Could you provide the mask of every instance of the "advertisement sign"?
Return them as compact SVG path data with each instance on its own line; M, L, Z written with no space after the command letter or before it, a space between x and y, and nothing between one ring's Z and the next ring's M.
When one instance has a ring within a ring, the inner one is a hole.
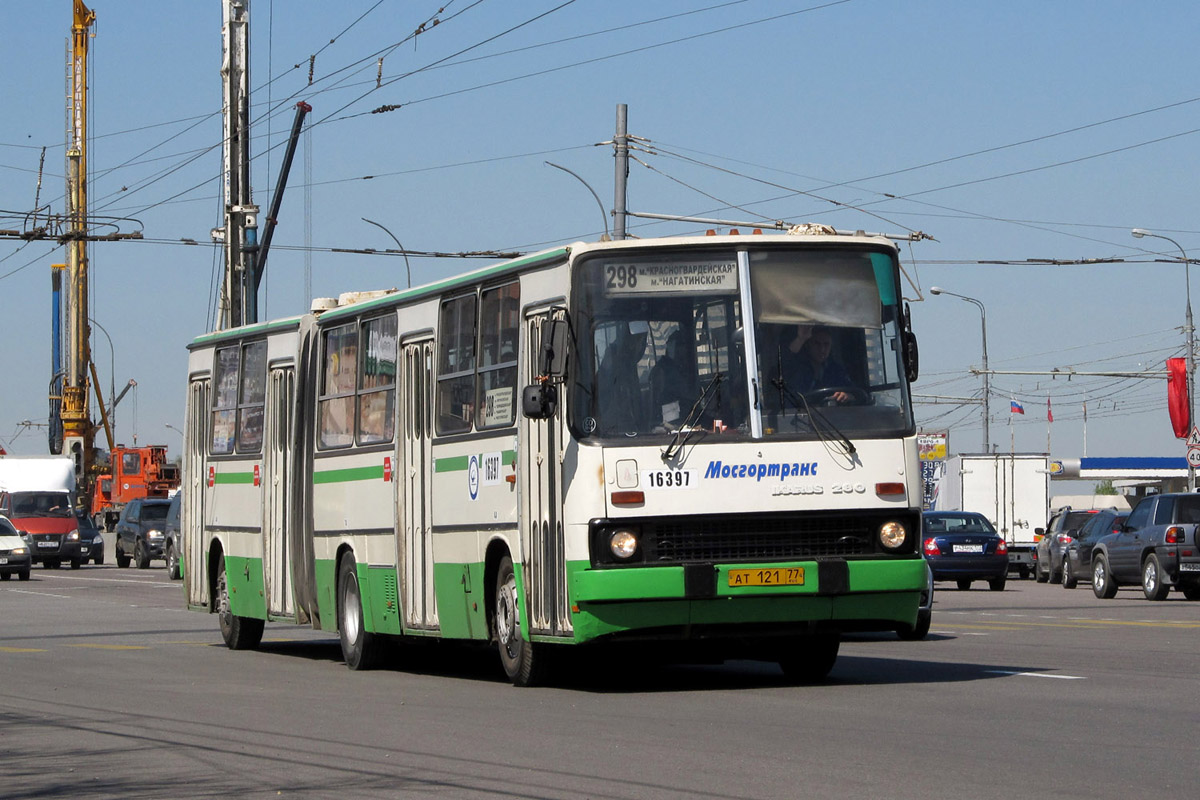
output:
M923 432L917 434L919 457L922 461L944 461L948 455L948 431L938 431L936 432Z

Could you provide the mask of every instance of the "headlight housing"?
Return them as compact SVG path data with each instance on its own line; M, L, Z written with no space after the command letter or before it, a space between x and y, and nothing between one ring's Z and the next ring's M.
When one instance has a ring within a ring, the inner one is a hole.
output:
M12 549L11 553L14 555L24 555L29 552L27 548L22 547Z
M147 536L151 538L162 538L163 534L161 531L153 529L147 531Z
M68 541L78 541L80 537L78 530L76 530L69 533L66 537Z
M629 528L619 528L611 533L608 538L609 549L613 557L621 562L626 562L635 557L638 553L640 546L636 532Z
M590 561L592 565L597 567L626 566L645 562L647 555L643 540L643 532L640 524L619 520L593 520L590 525L589 538Z
M903 523L895 520L890 520L881 525L878 532L879 543L886 552L896 552L904 548L908 540L909 534Z

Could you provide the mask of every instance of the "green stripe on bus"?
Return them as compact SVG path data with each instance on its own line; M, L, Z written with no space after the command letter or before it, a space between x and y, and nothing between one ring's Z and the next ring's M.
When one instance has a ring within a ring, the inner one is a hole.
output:
M254 483L254 476L253 472L218 472L213 475L213 480L214 484L227 484L242 485Z
M314 472L313 477L313 484L319 484L349 482L371 480L382 480L384 475L384 468L382 464L376 466L360 467Z
M440 457L435 460L435 473L463 471L469 470L469 463L472 456L457 456L455 457ZM516 462L516 450L511 450L501 451L501 463L507 466ZM481 460L483 454L477 454L473 456Z

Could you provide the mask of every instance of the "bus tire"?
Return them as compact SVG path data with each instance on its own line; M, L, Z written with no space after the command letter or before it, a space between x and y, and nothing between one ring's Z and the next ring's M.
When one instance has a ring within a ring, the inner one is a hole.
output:
M264 620L233 615L231 609L223 553L218 557L216 581L213 594L215 598L219 625L223 640L230 650L247 650L256 649L261 641L264 628Z
M378 637L366 630L356 563L352 554L347 553L340 561L337 582L339 638L344 659L348 668L357 671L373 669L378 663L381 647Z
M779 658L778 663L786 678L790 681L798 683L815 683L825 679L835 664L840 646L840 635L836 633L823 633L808 636L798 637L788 646L784 654Z
M499 563L495 587L494 632L502 665L508 679L516 686L527 687L539 684L544 678L544 656L538 646L523 637L521 629L519 599L515 579L515 571L511 558L506 554Z

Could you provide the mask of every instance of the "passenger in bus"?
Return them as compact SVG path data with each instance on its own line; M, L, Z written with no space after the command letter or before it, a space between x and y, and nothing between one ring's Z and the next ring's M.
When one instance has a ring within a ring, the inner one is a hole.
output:
M658 359L649 376L653 409L657 417L654 423L670 429L677 426L687 415L698 398L697 376L692 345L682 328L678 328L667 337L664 355Z
M598 419L600 430L610 432L635 432L642 429L644 416L638 365L645 352L647 341L647 331L635 333L620 327L616 339L608 346L597 373Z
M793 392L807 394L824 389L838 389L829 396L835 403L844 404L852 401L852 396L847 390L857 386L839 360L831 357L833 349L833 338L831 329L826 326L818 326L808 329L803 325L797 327L795 336L790 343L780 345L779 362L786 387Z

